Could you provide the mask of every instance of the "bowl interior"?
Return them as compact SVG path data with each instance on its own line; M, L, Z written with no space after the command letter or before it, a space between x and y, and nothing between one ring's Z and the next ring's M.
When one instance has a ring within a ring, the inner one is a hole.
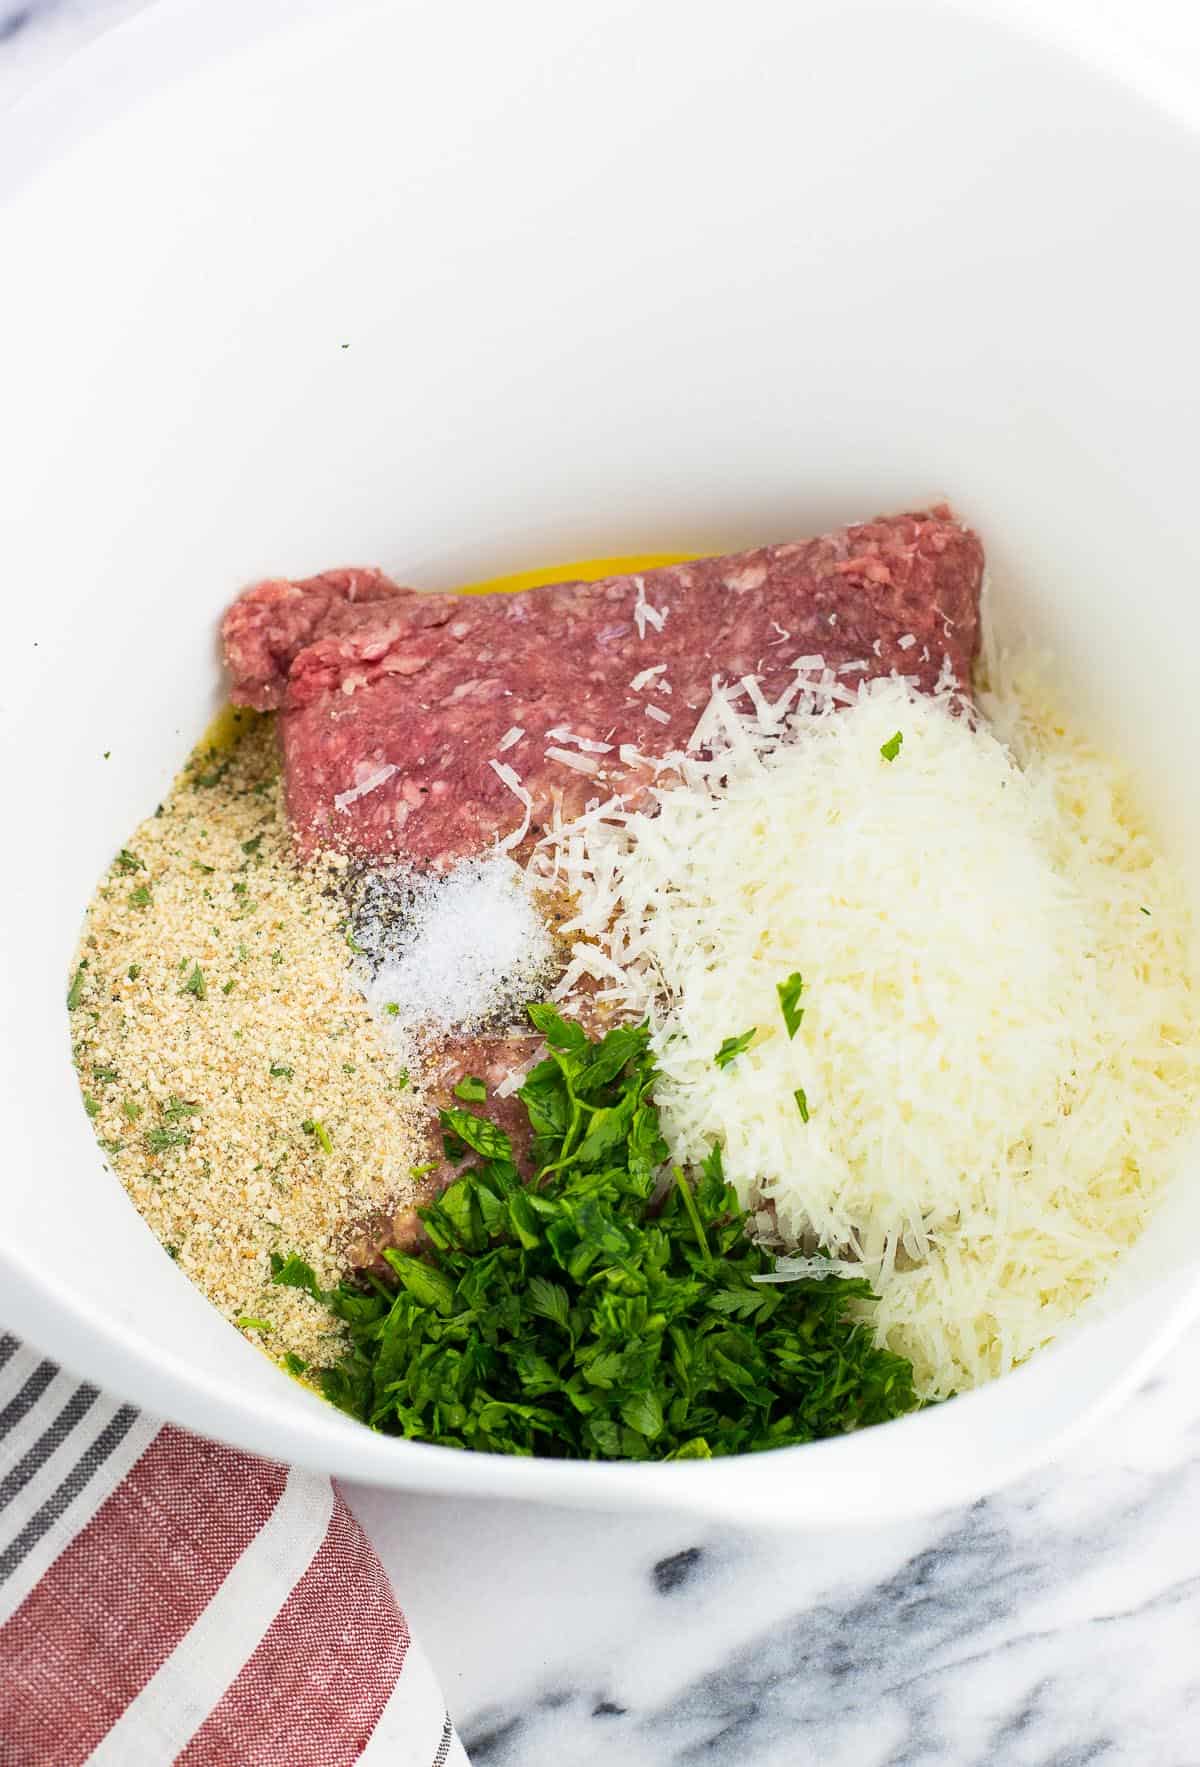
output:
M1080 707L1137 768L1169 840L1189 865L1200 852L1200 804L1189 786L1200 542L1192 516L1200 155L1188 127L1081 61L979 15L926 4L633 4L475 9L412 4L353 6L165 88L57 154L11 195L5 218L6 285L3 558L10 659L2 708L13 853L0 883L10 974L1 999L7 1192L0 1314L80 1369L194 1427L363 1479L590 1502L666 1501L824 1521L931 1506L978 1490L1039 1458L1129 1385L1199 1300L1182 1248L1194 1242L1195 1185L1182 1184L1157 1226L1126 1312L1088 1327L994 1390L860 1438L714 1467L579 1467L499 1461L372 1438L275 1374L164 1259L98 1154L76 1097L63 1006L65 968L94 879L129 829L154 803L222 695L213 622L245 580L362 561L429 588L588 553L731 548L946 496L985 533L1000 616L1053 646ZM149 55L170 24L171 6L126 28Z

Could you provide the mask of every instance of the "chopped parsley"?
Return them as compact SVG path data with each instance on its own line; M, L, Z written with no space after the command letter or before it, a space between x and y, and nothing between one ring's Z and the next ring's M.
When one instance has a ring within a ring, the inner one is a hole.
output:
M159 1153L172 1148L186 1146L190 1143L192 1134L191 1128L185 1124L175 1126L157 1126L147 1131L144 1138L148 1150L153 1153Z
M802 976L799 972L793 972L785 981L776 985L776 989L789 1040L793 1039L804 1017L804 1009L798 1006L804 987Z
M774 1257L747 1237L745 1216L724 1176L719 1145L694 1175L677 1170L664 1196L659 1179L667 1156L652 1095L656 1078L647 1027L616 1027L598 1042L547 1005L529 1013L550 1051L517 1093L530 1127L533 1177L518 1168L508 1136L498 1126L457 1107L441 1113L447 1139L478 1156L421 1212L428 1249L423 1256L387 1249L396 1287L374 1278L325 1290L302 1257L272 1255L273 1281L306 1291L343 1321L352 1347L340 1362L315 1372L327 1399L384 1433L485 1451L564 1458L698 1459L806 1442L900 1415L916 1406L909 1363L874 1344L869 1325L847 1315L871 1296L866 1280L835 1277L768 1284L754 1279L773 1272Z
M100 1101L89 1092L84 1091L83 1100L85 1110L89 1117L93 1118L99 1113L101 1106Z
M194 786L204 788L213 788L220 784L232 766L232 758L227 758L209 771L195 774L192 781Z
M207 985L202 971L198 963L194 963L191 971L182 987L181 992L190 994L199 1000L204 1000L207 995Z
M752 1028L736 1037L729 1037L724 1040L713 1058L716 1066L723 1069L735 1060L737 1056L746 1050L752 1042L756 1034L756 1027Z
M332 1142L329 1132L323 1123L317 1119L306 1119L301 1123L301 1128L304 1133L315 1139L317 1143L325 1154L332 1153Z
M795 1090L793 1096L802 1121L807 1124L810 1116L805 1089L801 1087Z
M122 1105L122 1111L125 1117L131 1122L135 1122L142 1116L144 1109L142 1105L127 1098Z
M293 1352L286 1352L283 1358L283 1364L287 1372L295 1377L303 1375L307 1369L307 1363Z
M400 1011L399 1004L395 1002L386 1002L383 1007L384 1013L392 1017L398 1016Z
M161 1113L165 1121L173 1122L199 1114L201 1107L197 1104L183 1099L175 1095L171 1095L163 1107Z
M259 1317L250 1315L242 1315L237 1318L235 1322L238 1328L244 1330L254 1330L265 1333L273 1330L272 1324L268 1321Z
M150 889L145 884L135 887L130 893L128 899L131 906L138 908L144 908L150 905L152 899Z
M1140 912L1144 915L1151 917L1151 910L1144 906L1140 906Z
M896 731L891 738L881 745L880 751L881 757L890 762L896 759L902 746L903 736L901 731Z
M289 1079L293 1077L294 1070L292 1066L280 1063L272 1062L269 1067L269 1077Z
M261 846L263 836L261 833L241 843L241 849L244 854L251 856L257 854Z
M466 1076L457 1083L453 1088L455 1096L466 1103L481 1103L485 1101L487 1096L487 1087L483 1080L475 1076Z
M141 965L137 963L131 963L128 968L127 973L127 978L131 981L136 981L141 972Z
M122 848L118 853L115 863L118 870L124 873L132 873L145 869L145 864L139 857L127 848Z
M88 959L81 960L75 972L68 991L66 1003L68 1010L74 1010L80 1005L83 995L85 983L85 973L88 967Z
M93 1079L98 1085L103 1086L116 1083L119 1077L117 1070L106 1066L96 1066L93 1071Z

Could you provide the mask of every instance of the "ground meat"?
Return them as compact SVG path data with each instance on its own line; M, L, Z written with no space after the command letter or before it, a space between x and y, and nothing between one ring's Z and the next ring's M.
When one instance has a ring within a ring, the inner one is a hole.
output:
M852 680L897 671L931 690L945 667L967 688L976 651L983 556L980 541L943 507L843 529L820 538L593 582L561 584L486 598L414 593L371 571L341 571L295 584L268 582L246 592L227 614L223 634L236 703L279 708L289 816L302 855L324 848L439 865L481 850L521 825L523 805L489 763L510 766L531 798L531 839L558 807L568 819L593 797L644 790L648 773L618 758L621 743L655 758L686 745L717 674L728 683L755 674L769 699L786 689L796 657L821 655L828 666L866 665ZM584 760L587 772L545 752L554 748ZM635 691L633 679L665 664ZM613 746L589 752L572 739Z

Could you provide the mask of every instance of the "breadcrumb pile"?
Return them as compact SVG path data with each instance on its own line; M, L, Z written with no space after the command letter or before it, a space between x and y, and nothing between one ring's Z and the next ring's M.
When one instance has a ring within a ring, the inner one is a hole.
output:
M299 1290L271 1284L270 1254L300 1253L327 1286L344 1274L346 1247L365 1227L404 1212L415 1195L413 1169L426 1155L421 1106L405 1072L348 976L345 910L333 862L301 870L292 859L271 719L239 713L232 743L197 749L166 800L114 859L88 911L68 998L73 1052L85 1104L104 1152L138 1210L188 1275L221 1311L276 1357L327 1363L340 1347L340 1328L325 1309Z

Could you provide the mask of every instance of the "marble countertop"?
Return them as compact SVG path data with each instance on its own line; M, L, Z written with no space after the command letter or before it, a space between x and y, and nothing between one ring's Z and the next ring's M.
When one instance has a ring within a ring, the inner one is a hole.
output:
M406 1497L351 1486L346 1494L378 1546L412 1622L429 1650L475 1767L672 1767L698 1762L718 1767L1054 1767L1200 1767L1200 1330L1196 1330L1117 1419L1069 1459L1004 1493L934 1519L874 1531L818 1536L749 1529L734 1534L668 1514L612 1516ZM101 30L138 10L147 0L0 0L0 104ZM1187 48L1200 81L1200 14L1169 0L1139 5L1136 24L1153 47ZM241 29L326 0L212 0L225 35L236 2ZM1095 15L1129 15L1128 0L1096 0Z
M920 1523L818 1537L761 1530L733 1533L672 1516L611 1516L410 1498L352 1487L346 1494L377 1544L440 1674L474 1767L805 1767L1195 1767L1200 1758L1200 1421L1199 1330L1188 1337L1119 1417L1068 1459L994 1497Z

